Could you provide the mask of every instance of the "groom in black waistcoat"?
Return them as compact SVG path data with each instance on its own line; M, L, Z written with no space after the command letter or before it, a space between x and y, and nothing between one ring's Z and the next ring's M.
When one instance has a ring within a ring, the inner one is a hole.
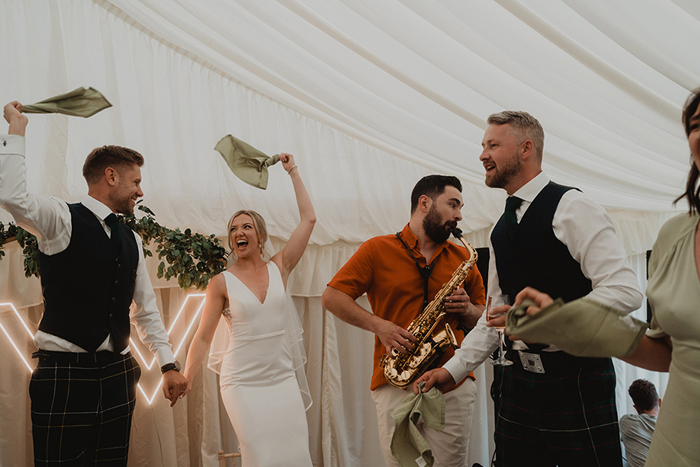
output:
M482 144L483 150L480 158L486 171L485 183L490 187L504 189L508 195L505 211L491 232L488 295L492 297L491 316L506 312L518 292L528 285L568 301L586 296L629 313L641 307L642 296L636 276L627 264L626 254L616 237L612 222L604 210L576 189L551 182L541 169L545 134L539 122L527 112L504 111L490 116ZM507 354L513 365L496 367L492 393L496 407L495 466L571 467L576 466L622 466L615 398L615 372L610 359L585 358L575 357L545 343L529 343L513 341ZM504 318L498 318L487 325L485 315L465 339L453 358L440 369L426 373L416 383L426 380L425 391L435 384L444 389L481 364L498 346L498 336L491 326L503 323Z
M131 149L115 146L105 146L95 149L86 159L83 171L89 190L81 203L68 204L58 199L33 195L27 191L24 134L28 121L18 101L4 107L4 116L10 125L8 135L0 135L0 202L20 226L37 236L44 307L44 313L35 337L37 365L30 382L31 410L35 465L126 465L132 417L140 368L129 352L130 320L134 322L144 343L154 352L163 372L163 392L173 406L187 386L187 381L180 373L155 301L155 297L144 263L141 239L130 229L118 221L114 213L132 215L137 198L143 196L140 186L143 157ZM132 301L136 306L130 317Z

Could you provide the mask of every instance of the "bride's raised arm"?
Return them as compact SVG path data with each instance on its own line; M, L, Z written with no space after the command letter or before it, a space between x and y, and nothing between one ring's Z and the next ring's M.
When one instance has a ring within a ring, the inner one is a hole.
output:
M316 217L311 200L301 178L293 156L287 153L280 153L280 159L284 168L291 177L300 214L300 222L294 230L284 248L272 257L272 261L274 261L280 269L283 281L286 285L287 278L299 261L307 246L316 221Z

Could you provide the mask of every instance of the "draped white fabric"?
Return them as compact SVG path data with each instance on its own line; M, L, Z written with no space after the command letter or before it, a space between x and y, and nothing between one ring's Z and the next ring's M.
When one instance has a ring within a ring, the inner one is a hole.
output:
M690 163L679 111L690 89L700 85L700 66L693 52L700 39L700 7L692 0L612 0L607 2L514 0L471 2L452 0L199 0L60 0L48 2L0 1L0 105L15 99L27 104L86 85L99 89L114 106L89 119L32 115L26 140L31 191L78 201L87 189L80 172L85 157L96 145L119 144L135 148L145 156L143 188L146 202L163 225L223 235L228 216L240 208L253 208L264 216L276 243L288 238L298 219L290 182L280 166L272 167L269 188L263 192L236 180L213 147L228 132L268 153L293 152L319 217L311 245L289 284L302 317L309 360L307 370L315 404L308 413L313 457L318 465L381 465L372 402L368 394L372 336L341 322L321 309L319 297L329 279L366 238L400 230L408 219L410 189L421 176L435 172L455 174L464 182L465 205L461 226L474 246L485 246L488 229L501 214L505 193L484 187L479 154L486 116L506 108L527 110L540 120L546 132L544 166L552 180L577 186L607 208L641 279L645 273L640 254L650 248L661 224L673 214L672 201L682 190ZM134 424L132 465L216 465L212 455L220 447L235 449L233 434L217 399L215 376L203 372L200 389L172 411L161 401L151 407L140 400ZM26 366L4 357L0 367L1 419L17 421L17 425L1 424L0 464L31 464ZM41 294L37 281L23 279L21 255L10 246L0 264L0 303L12 301L34 324L40 315ZM478 371L480 398L474 422L471 462L488 463L492 419L488 395L489 367ZM184 293L152 275L167 317ZM625 405L625 386L641 372L621 364L618 398ZM15 352L1 333L2 356ZM2 307L0 323L12 318ZM10 221L6 211L0 209L0 221ZM664 379L652 374L648 377L664 386Z

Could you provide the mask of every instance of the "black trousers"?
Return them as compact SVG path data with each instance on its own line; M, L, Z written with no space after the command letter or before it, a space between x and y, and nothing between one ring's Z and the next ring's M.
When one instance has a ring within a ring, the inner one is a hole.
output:
M87 465L126 466L132 416L135 406L136 388L141 372L139 365L130 354L122 355L111 352L78 353L40 351L34 354L40 359L30 381L31 413L33 434L35 466L82 466Z

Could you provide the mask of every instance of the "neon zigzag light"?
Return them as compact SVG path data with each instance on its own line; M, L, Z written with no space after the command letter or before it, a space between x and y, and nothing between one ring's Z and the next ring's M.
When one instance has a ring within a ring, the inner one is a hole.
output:
M202 300L194 316L188 325L186 330L179 343L173 353L176 357L181 350L189 334L204 306L205 300ZM195 298L204 297L206 294L188 294L185 298L176 316L167 332L169 336L183 311L190 298ZM4 326L0 322L0 328L8 339L15 350L31 373L32 368ZM130 339L131 347L149 371L156 361L154 356L149 364L132 339ZM10 306L27 332L33 342L34 335L29 328L19 313L15 306L11 303L0 303L0 306ZM150 406L158 391L163 380L162 375L157 387L149 399L149 397L139 382L138 387Z
M24 357L15 343L10 336L8 332L0 322L0 327L10 342L13 347L29 370L31 373L32 368ZM15 306L11 303L0 303L0 306L7 306L11 307L15 314L26 330L31 340L33 340L34 336L30 329L20 315L18 311Z

